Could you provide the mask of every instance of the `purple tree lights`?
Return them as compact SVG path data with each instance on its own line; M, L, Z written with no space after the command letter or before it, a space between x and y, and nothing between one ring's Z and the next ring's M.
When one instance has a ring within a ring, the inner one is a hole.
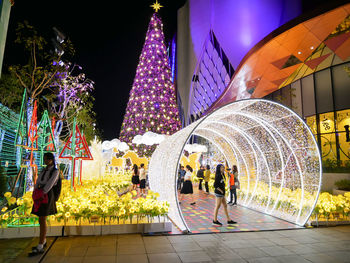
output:
M163 26L161 19L156 13L154 13L149 24L147 33L134 80L120 133L120 140L131 143L133 138L137 135L143 135L145 132L150 131L160 134L170 135L181 129L181 123L179 118L179 114L176 102L176 94L174 86L171 80L171 71L164 41ZM146 156L150 156L155 148L155 146L140 145L132 147L137 149L139 155Z
M63 125L62 121L66 121L66 127L69 131L71 125L74 119L77 115L85 106L87 101L90 94L94 88L94 82L87 78L84 73L79 73L82 68L78 65L74 64L73 65L69 62L65 63L61 61L59 62L54 61L53 64L58 64L66 69L64 70L66 71L58 72L57 71L55 80L51 86L56 88L56 94L51 96L47 96L47 100L52 103L49 104L51 111L57 118L56 128Z

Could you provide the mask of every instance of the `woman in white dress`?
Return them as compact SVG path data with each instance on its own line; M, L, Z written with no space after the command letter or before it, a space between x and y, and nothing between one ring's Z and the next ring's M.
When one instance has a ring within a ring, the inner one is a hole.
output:
M192 179L192 174L193 170L190 165L186 165L185 169L186 173L184 179L183 187L182 188L180 192L180 199L179 201L180 205L183 198L183 195L185 195L189 194L192 202L189 204L193 205L196 204L193 197L193 187L191 179Z

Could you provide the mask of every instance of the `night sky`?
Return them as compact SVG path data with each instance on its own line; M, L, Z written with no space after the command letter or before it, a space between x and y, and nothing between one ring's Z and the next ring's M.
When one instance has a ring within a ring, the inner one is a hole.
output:
M17 0L11 10L3 68L19 61L18 54L18 46L13 44L17 23L26 20L32 25L36 27L38 31L49 38L54 37L52 27L56 27L70 38L76 48L76 54L72 61L83 67L83 72L96 83L94 93L98 127L103 130L103 139L118 138L129 95L135 74L138 61L144 42L149 21L153 13L153 9L149 6L155 1L150 0L136 1L96 1L66 0L57 1L37 0L33 1ZM177 16L177 10L187 1L181 0L171 1L159 1L164 6L159 12L163 20L166 45L176 32Z
M99 1L65 0L56 1L40 0L31 1L25 0L17 0L11 11L5 51L3 70L4 69L20 60L18 49L13 43L15 36L15 30L17 23L26 20L44 35L48 36L48 40L54 36L52 27L57 27L70 38L76 48L76 55L71 61L76 63L83 67L83 72L96 83L94 92L95 102L95 110L97 114L97 125L103 132L103 139L112 139L118 137L123 118L141 50L143 46L148 25L153 9L149 6L156 1L151 0L127 1ZM177 10L185 4L186 0L160 0L160 4L165 6L159 12L163 20L166 45L176 32L177 16ZM309 11L328 0L304 0L303 5L303 11Z

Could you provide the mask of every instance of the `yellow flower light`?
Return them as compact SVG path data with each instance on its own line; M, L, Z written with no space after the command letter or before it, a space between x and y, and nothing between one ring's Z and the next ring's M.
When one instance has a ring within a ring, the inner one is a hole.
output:
M15 197L10 197L8 200L9 205L11 205L15 204L17 200L16 199Z

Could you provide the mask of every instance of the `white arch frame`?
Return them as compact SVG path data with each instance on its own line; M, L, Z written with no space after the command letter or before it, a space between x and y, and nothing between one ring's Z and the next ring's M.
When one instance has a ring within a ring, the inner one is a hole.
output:
M160 194L159 200L168 201L170 205L169 216L176 225L182 230L190 230L182 214L181 209L178 203L176 186L179 163L186 143L192 135L198 135L212 142L222 152L226 159L228 158L228 151L220 149L215 140L219 138L227 142L230 149L230 156L235 156L238 167L245 167L247 182L255 180L255 186L248 201L247 197L251 188L246 187L246 197L242 205L283 219L299 225L304 225L310 216L317 202L322 182L322 162L319 148L311 131L304 121L292 110L278 103L262 99L250 99L230 103L218 109L188 126L164 140L157 148L153 154L149 166L149 178L150 188ZM292 175L296 185L300 187L300 197L293 206L293 211L283 211L277 209L283 190L294 187L294 183L287 182L288 173ZM253 200L259 184L268 184L268 201L264 207ZM277 183L277 199L272 201L272 176L281 173L281 177ZM270 145L268 141L258 140L262 130L274 144ZM245 146L238 140L243 137L245 142L249 144L249 148ZM277 161L272 163L271 157L278 156ZM250 169L256 169L255 175L251 174ZM254 123L254 126L247 128L248 123ZM305 153L309 153L310 158L303 157ZM268 176L262 175L265 169ZM248 151L253 150L253 155ZM262 155L262 160L257 159ZM293 144L299 146L293 148ZM229 163L233 160L227 160Z

